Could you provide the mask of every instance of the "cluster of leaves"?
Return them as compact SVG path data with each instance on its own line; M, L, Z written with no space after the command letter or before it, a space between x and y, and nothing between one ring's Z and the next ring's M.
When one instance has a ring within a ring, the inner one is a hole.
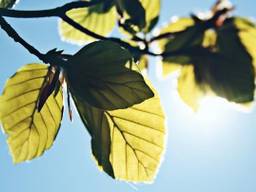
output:
M159 17L160 7L160 0L106 0L92 7L86 8L82 8L69 11L67 15L82 26L96 33L104 36L109 34L114 28L117 22L122 29L133 36L137 33L142 32L146 34L154 28L157 23ZM89 41L95 40L92 36L87 35L76 29L72 26L62 21L60 24L60 33L63 39L70 42L81 44L83 44Z
M65 77L68 89L71 93L80 116L86 127L92 137L92 147L93 153L99 164L108 174L115 178L124 179L132 181L147 181L152 180L159 163L163 148L164 132L164 118L157 93L154 94L145 82L143 77L137 72L126 66L130 66L132 59L128 51L123 49L117 44L110 42L99 41L86 46L73 56L62 68L62 73ZM16 163L32 159L39 156L52 145L56 137L61 123L63 108L63 98L62 88L56 89L57 85L50 74L56 75L59 65L49 67L43 64L30 64L23 67L7 81L3 94L0 101L0 118L2 122L4 131L8 134L8 142L13 158ZM38 104L41 99L46 100L41 110L38 109ZM47 94L48 99L43 99L45 90L47 90ZM53 85L54 87L51 94L50 89ZM145 99L149 99L142 103Z
M34 63L23 66L7 81L0 99L0 118L4 131L8 136L8 143L14 162L18 163L39 157L52 146L60 128L63 111L63 90L67 89L68 108L71 117L70 95L73 100L81 119L92 138L91 142L93 155L97 161L99 167L112 177L118 179L140 182L147 182L152 181L159 167L164 147L165 129L164 118L158 94L147 80L141 75L132 55L129 51L118 44L110 41L96 41L85 46L72 56L64 58L61 51L51 50L46 55L49 59L49 64ZM104 33L110 29L105 30L104 25L97 25L102 18L102 23L111 24L108 16L112 14L113 5L118 6L118 11L130 15L125 22L131 25L142 25L140 19L145 23L145 10L138 1L131 2L118 0L116 1L106 1L93 7L73 10L68 13L74 20L78 18L88 28L93 27L92 31ZM83 39L85 35L77 34L76 29L72 28L66 36L74 40ZM131 13L139 6L143 13L135 16ZM66 24L62 23L60 28L66 32ZM9 7L11 4L1 4L1 7ZM74 14L79 14L73 18Z
M256 41L256 24L247 19L239 17L230 17L223 15L218 16L218 14L227 10L223 9L217 12L213 12L210 18L204 19L200 19L196 17L186 18L180 18L166 26L162 29L161 34L171 33L170 38L159 40L159 48L165 52L178 53L173 55L164 55L162 62L163 71L163 75L167 75L174 71L181 71L178 80L178 91L181 97L192 109L197 110L199 106L201 98L207 95L215 95L226 99L231 102L246 105L254 100L255 84L256 49L254 45Z
M179 71L178 84L178 91L182 99L195 110L199 108L200 100L204 95L215 95L240 104L247 104L253 101L255 88L255 68L256 48L252 45L256 44L256 25L247 19L239 17L231 17L230 12L233 8L220 7L218 2L211 11L210 17L204 18L193 15L189 18L180 18L161 29L159 35L155 36L151 33L158 21L160 12L160 0L93 0L98 3L89 7L72 9L65 13L67 17L81 27L77 28L66 20L60 22L59 28L62 39L79 44L86 45L73 55L66 56L60 51L52 50L47 53L44 58L48 58L47 64L32 64L26 65L17 71L7 82L0 100L0 119L2 123L4 132L8 135L8 142L14 161L18 163L38 157L51 147L58 133L62 119L63 107L63 90L67 90L67 101L70 117L73 118L69 99L72 97L77 110L87 130L91 136L92 151L99 167L113 178L131 181L152 181L157 171L163 154L165 133L164 118L158 94L147 79L140 73L141 69L148 68L148 59L146 55L161 56L163 75L167 75L174 71ZM112 31L118 22L119 31L125 35L125 40L104 37ZM14 5L16 1L6 0L0 0L0 7L9 8ZM161 54L152 52L152 42L157 42ZM85 33L81 28L85 29L91 33ZM95 37L102 40L96 42Z
M107 0L95 6L87 8L82 8L69 11L67 15L82 26L96 33L104 36L110 34L118 22L119 31L126 37L125 41L138 48L140 47L140 43L144 44L144 48L148 49L148 44L146 41L146 36L150 34L156 25L159 19L161 1L157 0ZM92 36L85 34L64 21L61 21L59 27L61 38L65 41L77 44L82 45L88 42L95 40ZM133 56L139 65L141 70L147 68L149 60L145 55L136 52L132 52Z

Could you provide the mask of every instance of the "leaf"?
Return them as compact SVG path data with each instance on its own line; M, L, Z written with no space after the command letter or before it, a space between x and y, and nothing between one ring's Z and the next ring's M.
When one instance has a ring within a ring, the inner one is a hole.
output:
M19 1L16 0L0 0L0 8L11 8Z
M201 87L200 86L195 76L195 73L193 65L187 65L182 68L181 73L178 79L178 91L179 95L183 101L195 111L197 111L200 105L200 101L205 94L206 94L204 89Z
M73 56L66 68L68 83L70 87L71 93L80 99L83 99L91 105L98 108L110 110L130 107L154 96L153 93L145 82L143 77L141 74L126 67L127 63L133 65L132 58L129 52L121 47L117 44L109 41L97 41L86 46Z
M253 64L256 71L256 46L255 48L256 42L256 24L245 18L238 17L234 17L236 18L233 18L231 23L230 24L235 26L238 30L238 34L241 42L246 49L248 53L249 53L253 60Z
M204 31L202 30L202 26L198 25L193 25L195 26L189 27L184 31L176 35L175 36L174 38L170 38L170 40L166 43L164 48L164 52L170 53L175 52L185 51L195 46L200 45L202 44L204 36ZM185 63L188 60L185 58L183 58L187 55L185 54L174 54L174 56L168 56L163 58L163 62L171 63L174 62L183 63L185 59Z
M167 25L162 28L160 34L158 35L162 35L168 33L179 33L186 30L187 28L192 27L195 23L193 19L191 18L180 18L178 19L173 21ZM158 41L158 46L159 44L160 49L164 50L164 49L166 45L169 41L173 40L173 38L165 38Z
M227 55L223 56L218 54L214 54L206 57L198 58L194 60L196 65L202 66L198 69L202 70L196 72L201 76L201 81L210 86L211 90L217 95L221 97L225 98L229 101L239 103L247 103L253 101L254 96L255 84L254 82L255 76L253 68L251 61L246 62L247 58L242 58L246 60L240 60L235 57L231 59L231 55ZM235 51L234 54L238 54L242 57L243 53L242 51L237 53ZM205 67L202 65L209 65ZM235 40L233 38L232 42Z
M161 1L159 0L140 0L140 1L146 12L146 25L143 30L146 33L150 32L155 26L157 23L159 19L161 5Z
M85 102L74 97L74 100L81 118L83 121L92 138L91 142L93 154L97 161L99 167L112 177L117 179L136 182L148 182L153 180L160 164L164 148L165 129L164 116L160 105L160 101L156 92L155 97L127 109L123 109L112 111L105 111L92 107Z
M142 70L140 71L147 70L148 69L149 61L148 57L146 56L141 56L141 57L138 62L139 69Z
M171 37L169 41L166 40L165 49L174 53L172 57L167 57L163 59L163 63L175 66L180 65L179 69L181 69L181 76L179 79L179 85L178 89L182 99L194 109L198 108L199 98L212 92L216 95L225 98L229 101L244 104L253 101L255 88L255 74L253 66L255 59L255 55L252 53L256 53L252 46L244 45L245 40L249 44L248 35L246 38L246 33L251 33L256 28L247 22L239 20L236 18L231 18L226 20L222 26L211 29L205 29L197 34L197 40L193 41L189 41L193 35L193 30L196 26L186 28L186 30L181 32L177 36ZM256 36L251 35L250 37L251 42L256 41ZM177 55L174 54L180 51L182 51ZM192 65L190 69L187 65ZM190 83L185 79L190 79ZM184 79L183 83L180 79ZM250 27L250 32L247 31Z
M28 64L19 69L6 83L0 102L0 117L4 132L8 135L8 143L14 162L17 163L33 159L42 155L45 151L51 147L58 133L60 126L62 117L63 103L62 92L61 88L55 98L53 95L50 96L41 111L42 112L37 112L36 105L41 87L46 77L48 69L47 65L39 64Z
M119 26L119 31L123 34L130 38L131 38L137 33L142 32L146 34L148 33L154 28L158 21L159 20L160 8L161 5L160 0L139 0L141 4L141 5L144 9L145 13L145 23L143 27L141 28L137 28L137 29L130 25L126 23L122 23L121 26L120 28Z
M176 36L163 39L157 42L162 52L174 52L194 46L201 42L203 34L199 33L199 29L195 26L193 25L195 24L192 18L181 18L176 21L172 22L168 25L162 29L159 35L162 35L168 33L176 33ZM181 65L182 64L186 63L185 64L189 63L189 58L185 55L173 55L175 56L164 57L162 61L163 75L166 76L175 71L180 69Z
M255 73L253 67L253 61L251 55L247 51L245 47L241 41L238 33L238 29L234 26L229 26L229 19L225 25L217 31L217 40L216 45L218 49L219 56L210 59L215 59L215 63L216 61L220 67L212 66L212 73L214 77L210 83L212 88L218 95L226 98L230 101L241 103L244 103L252 101L254 96L255 83L254 85Z
M138 0L116 0L116 6L119 13L121 13L122 17L126 20L125 21L124 23L127 25L133 25L137 26L140 30L144 28L146 24L146 15L145 10L140 1Z
M246 63L246 60L241 63L237 58L232 59L230 54L222 55L215 53L211 53L205 54L198 52L200 56L195 56L191 57L191 61L193 64L189 67L193 68L189 70L186 65L182 67L181 71L181 75L179 79L179 85L178 89L182 99L190 106L195 110L198 110L198 105L200 100L203 96L208 95L213 92L216 95L225 98L229 101L244 104L253 101L254 95L255 86L254 81L255 76L251 63ZM242 52L239 54L242 55ZM195 80L191 79L195 78Z
M107 35L112 31L116 23L116 14L115 10L113 6L107 6L107 9L105 3L100 3L102 4L96 5L93 7L85 8L81 8L69 11L67 14L69 17L84 27L91 31L100 35L106 36ZM63 21L60 22L59 28L61 36L64 40L79 44L85 44L86 42L95 40L94 38L85 34L74 28L68 24Z

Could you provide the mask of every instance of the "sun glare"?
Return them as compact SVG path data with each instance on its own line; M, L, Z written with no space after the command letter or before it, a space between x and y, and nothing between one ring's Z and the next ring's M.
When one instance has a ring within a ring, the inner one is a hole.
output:
M229 121L229 120L234 113L235 112L245 112L247 113L251 111L253 107L253 104L237 104L229 102L226 100L222 98L218 97L206 97L201 100L199 110L196 112L192 112L192 115L195 120L200 122L201 123L206 124L210 124L218 122L219 123L224 123L224 121Z

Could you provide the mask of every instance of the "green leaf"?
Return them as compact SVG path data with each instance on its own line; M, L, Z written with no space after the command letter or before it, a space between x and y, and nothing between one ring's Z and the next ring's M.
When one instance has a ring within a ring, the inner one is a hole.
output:
M40 90L46 77L48 70L47 65L39 64L28 64L19 69L7 82L0 100L0 118L4 132L8 135L8 140L7 140L14 162L17 163L32 159L41 156L45 151L51 147L56 137L60 127L62 117L63 103L62 92L61 88L56 96L51 95L40 112L37 111L36 105L39 95Z
M180 18L178 19L173 21L167 25L162 28L159 35L162 35L168 33L180 33L193 26L194 26L195 23L193 19L191 18ZM158 41L158 44L161 50L165 50L164 49L166 45L167 44L175 38L165 38Z
M158 168L161 162L162 156L164 150L165 130L164 116L160 105L160 101L156 92L155 97L127 109L123 109L112 111L105 111L92 107L85 102L78 99L74 96L74 100L81 118L90 134L92 138L91 142L93 154L97 161L99 168L102 169L113 178L123 180L137 182L148 182L153 180L158 170Z
M81 8L69 11L67 14L73 20L89 30L95 33L105 36L109 34L113 29L116 23L116 14L115 10L113 6L107 6L107 8L105 3L101 3L101 4L88 8ZM95 40L94 38L85 34L74 28L62 20L59 26L60 33L63 40L79 44L85 44L86 42Z
M150 32L155 26L157 23L159 19L161 4L161 0L140 0L140 1L146 12L146 25L143 30L146 33Z
M239 29L233 25L233 19L227 20L225 25L217 30L217 39L216 46L218 50L219 55L208 59L209 61L218 63L219 68L215 64L210 65L211 73L213 77L209 80L210 85L217 95L227 98L230 101L241 103L244 103L252 101L254 97L254 93L255 85L254 81L255 77L255 73L253 67L253 60L252 58L241 41L238 33ZM256 37L252 38L256 40Z
M243 61L238 58L244 54L242 50L238 52L234 52L233 54L239 54L238 57L229 55L227 54L224 56L220 54L211 54L205 57L197 58L193 59L195 65L199 66L196 72L201 79L202 83L209 85L212 91L217 95L221 97L225 98L229 101L239 103L247 103L253 101L254 95L255 85L254 81L255 77L254 71L251 60L246 60L250 58L246 56ZM229 44L232 46L235 44ZM231 41L234 42L234 39Z
M194 69L193 65L187 65L182 68L180 75L178 79L178 91L179 95L183 101L195 111L197 111L200 105L200 102L203 97L206 93L206 89L200 86L200 85L197 79L196 78Z
M120 12L125 19L125 23L129 25L133 25L137 26L140 30L144 28L146 25L146 15L145 10L140 1L138 0L116 0L116 4L118 12Z
M110 110L130 107L154 96L153 93L144 80L143 76L139 73L127 67L127 65L133 65L132 58L129 52L121 47L117 44L109 41L97 41L86 46L77 53L70 59L69 64L66 68L68 82L72 94L81 99L83 99L91 105L98 108Z
M138 64L139 70L144 71L142 70L147 70L148 68L149 62L149 58L146 56L141 56L138 62Z
M184 51L198 45L201 45L203 41L204 36L204 32L201 25L195 25L190 27L189 27L184 31L183 31L176 35L175 36L174 38L170 38L168 42L165 44L164 51L167 52L178 52L184 50ZM183 57L187 56L184 54L174 54L174 56L170 56L166 57L163 58L163 62L171 63L176 62L180 63L187 62L187 59Z
M129 37L132 38L134 35L135 34L139 32L142 32L146 34L150 32L155 26L157 23L159 19L160 9L161 4L160 0L139 0L141 4L145 11L145 23L143 27L139 28L136 29L136 28L126 23L123 23L119 28L120 32Z
M246 49L248 53L249 53L253 60L253 63L255 71L256 71L256 46L255 48L256 42L256 26L255 22L252 22L246 18L236 17L232 19L232 22L230 22L230 25L234 25L238 30L238 34L241 42Z
M195 23L193 19L189 18L181 18L177 20L172 22L168 25L164 27L161 31L159 35L170 33L176 34L175 37L171 36L160 40L158 42L159 47L162 52L176 52L180 50L181 49L185 49L201 43L203 35L202 33L199 33L199 28L194 25ZM174 56L165 57L163 58L162 63L163 75L166 76L173 72L179 70L181 67L180 63L181 64L186 64L189 62L189 58L185 55L172 55Z
M0 8L11 8L19 1L16 0L0 0Z
M184 31L183 31L166 43L165 48L166 50L180 53L171 57L167 57L163 59L164 64L168 63L175 66L179 63L181 71L181 75L180 79L190 79L192 82L185 81L179 80L179 84L178 89L182 99L194 109L198 108L199 98L212 92L216 95L225 98L229 101L244 104L253 101L255 88L255 70L253 66L255 59L255 49L251 46L249 46L249 40L251 42L256 41L256 36L252 35L255 31L255 26L236 18L230 18L224 22L223 26L212 29L206 29L202 32L196 35L201 38L193 42L187 40L194 36L192 34L193 30L196 26L189 27ZM189 71L187 65L191 65L192 70ZM247 45L243 44L247 41ZM192 92L189 96L188 92ZM182 60L181 58L187 58Z

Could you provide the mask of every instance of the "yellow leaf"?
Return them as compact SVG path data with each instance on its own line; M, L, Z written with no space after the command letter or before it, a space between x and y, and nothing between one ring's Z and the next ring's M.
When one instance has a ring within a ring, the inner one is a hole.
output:
M146 25L143 31L146 33L152 30L153 26L154 27L158 20L160 12L161 5L161 1L159 0L140 0L146 12Z
M181 73L178 79L178 92L182 100L188 105L195 111L197 111L200 105L200 101L205 94L201 87L199 86L195 76L195 73L193 65L187 65L182 68Z
M82 8L69 11L67 14L69 17L84 27L95 33L105 36L109 34L113 29L116 23L116 12L114 7L112 7L108 10L103 12L96 11L95 9L99 9L99 10L103 9L101 3L100 5L96 5L96 8ZM74 28L68 24L62 21L61 22L59 28L61 36L65 41L69 41L73 43L81 44L85 44L86 42L95 40L94 38L85 34Z
M165 26L161 29L160 36L161 34L170 33L175 33L183 31L190 27L194 25L196 23L190 18L180 18L176 20ZM159 45L161 50L164 50L164 48L169 41L169 39L163 39L159 41L158 40L158 45Z
M147 56L143 56L139 59L138 64L139 68L141 71L146 70L148 69L149 61L148 57Z
M160 103L159 97L156 92L154 97L147 100L140 104L131 107L127 109L123 109L112 111L104 111L93 107L82 101L79 101L75 96L74 99L81 118L92 137L92 150L95 157L101 170L103 169L105 172L114 178L122 180L137 182L149 182L153 180L158 170L164 150L165 127L164 116Z
M14 6L17 1L18 0L0 0L0 8L10 8Z
M132 26L126 25L125 25L124 29L123 27L119 27L120 32L125 35L129 38L131 39L134 35L134 33L142 32L146 34L150 32L155 26L157 23L159 19L160 9L161 5L161 1L159 0L139 0L143 7L145 11L145 21L146 21L144 26L140 28Z
M61 123L63 106L62 92L61 88L56 96L51 95L40 112L37 111L36 105L42 85L46 77L48 69L47 65L39 64L28 64L17 71L6 83L0 102L0 118L4 131L8 136L8 143L14 162L17 163L35 158L41 156L45 151L51 147L57 135Z
M195 24L194 23L193 19L189 18L181 18L176 21L172 22L168 25L162 29L160 35L162 34L171 33L177 33L177 36L175 38L169 37L171 38L166 38L158 41L159 48L160 48L163 53L163 51L168 52L174 52L184 48L187 47L197 44L201 41L202 37L202 36L198 31L197 27L193 26ZM178 55L180 56L175 56L167 57L163 58L162 62L163 76L166 76L175 71L179 70L182 66L182 64L186 64L190 62L189 58L185 55Z
M234 20L234 25L239 29L238 33L241 40L246 49L250 54L253 60L253 64L256 72L256 69L256 31L256 24L245 18L236 17Z
M163 65L166 70L170 70L171 65L175 66L179 65L184 67L181 71L181 76L179 79L179 92L183 100L195 110L198 106L198 102L201 96L209 94L209 92L213 92L218 96L225 98L229 101L241 104L251 102L254 97L255 85L254 81L255 77L255 73L253 69L253 61L255 64L256 53L255 48L251 45L255 41L256 43L255 29L255 25L244 19L233 17L226 20L222 26L207 29L204 27L204 23L197 23L186 28L182 31L175 30L176 34L168 39L159 41L161 47L164 51L173 53L173 55L163 57ZM183 26L182 23L173 27L175 29ZM190 25L189 20L185 20L185 26ZM171 29L172 24L166 28ZM183 79L184 83L180 80ZM190 79L190 83L187 79Z
M162 62L162 73L163 77L165 77L176 71L178 71L183 67L179 64L174 63Z

